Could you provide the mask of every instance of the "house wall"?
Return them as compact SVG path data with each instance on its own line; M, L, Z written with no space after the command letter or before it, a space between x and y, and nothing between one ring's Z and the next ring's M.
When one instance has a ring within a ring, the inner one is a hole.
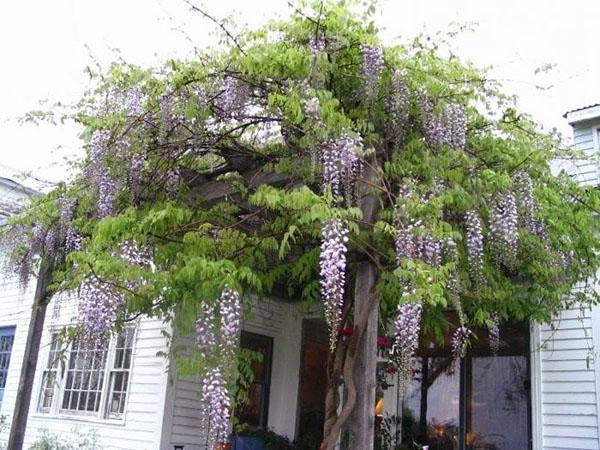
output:
M269 403L268 428L276 433L287 437L291 440L295 438L296 427L301 349L302 319L314 315L303 311L299 305L273 301L261 300L254 304L251 318L243 322L242 326L244 330L268 336L273 338L273 359ZM186 450L202 450L206 448L205 436L200 426L201 420L199 394L201 386L200 379L177 379L169 387L169 403L167 409L172 408L172 423L166 425L170 432L165 431L161 449L172 449L174 445L184 445Z
M599 426L597 387L600 371L597 370L594 355L593 327L599 327L600 321L592 322L592 311L587 308L564 310L552 319L551 323L537 327L539 346L533 350L539 352L539 375L541 382L541 392L538 398L539 404L534 406L534 411L541 415L541 446L544 450L567 449L599 449L600 445L598 432Z
M598 130L600 127L600 118L589 120L574 125L573 143L575 148L583 153L585 158L576 162L576 167L573 173L574 178L583 183L581 184L598 186L600 182L600 166L598 156L599 143L598 140Z
M47 361L51 328L67 324L75 316L76 308L75 301L62 298L59 316L52 317L57 311L54 300L48 305L45 327L40 350L29 415L24 448L28 448L39 436L41 430L45 428L62 437L72 435L75 428L82 432L93 429L97 431L101 447L108 450L154 450L159 448L164 407L166 383L166 363L163 357L157 356L157 352L166 348L166 341L161 332L164 328L164 324L158 320L145 319L140 321L134 347L131 377L124 419L119 421L112 421L84 416L43 414L36 411L42 376L42 369ZM10 363L4 399L0 412L8 416L12 415L14 407L32 303L33 293L31 289L23 293L14 280L4 280L0 285L0 326L16 326L15 338ZM8 430L4 430L0 435L0 442L7 440Z

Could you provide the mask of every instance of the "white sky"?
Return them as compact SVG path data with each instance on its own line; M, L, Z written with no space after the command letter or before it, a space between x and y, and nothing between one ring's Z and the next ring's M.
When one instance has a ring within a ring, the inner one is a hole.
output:
M66 178L64 159L79 154L78 130L71 126L20 126L15 119L31 109L38 109L40 100L74 102L88 85L84 67L92 64L91 55L104 65L120 56L129 62L146 66L158 63L166 58L192 56L192 48L188 37L199 47L214 42L210 34L216 27L194 12L181 0L20 0L0 2L0 163L56 181ZM425 30L430 33L447 30L450 23L477 23L476 31L463 35L453 42L457 54L479 66L493 66L491 76L503 82L506 92L520 96L520 107L547 128L556 127L568 137L570 129L561 115L567 110L600 102L600 0L380 0L380 12L377 18L385 42L397 39L406 40ZM277 14L284 15L289 12L286 0L204 0L205 8L220 17L233 13L239 22L257 26ZM550 73L534 75L535 69L548 63L557 65Z

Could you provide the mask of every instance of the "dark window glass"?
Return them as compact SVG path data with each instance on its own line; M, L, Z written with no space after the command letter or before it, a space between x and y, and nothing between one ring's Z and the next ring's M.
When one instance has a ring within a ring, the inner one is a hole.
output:
M402 404L401 449L421 448L417 446L429 445L430 450L528 450L531 445L529 353L529 332L526 324L503 324L501 328L501 348L495 356L490 350L487 330L474 330L475 336L465 358L454 362L450 356L450 334L446 335L443 347L425 338L421 344L415 363L413 380L409 380Z
M261 354L262 356L259 361L255 361L252 368L253 374L253 380L248 389L248 401L236 411L237 418L242 422L252 427L261 428L267 428L271 367L273 339L272 338L248 332L242 331L240 344L242 348L250 350Z
M15 331L15 327L7 327L3 328L0 328L0 405L2 401L7 379L8 372Z

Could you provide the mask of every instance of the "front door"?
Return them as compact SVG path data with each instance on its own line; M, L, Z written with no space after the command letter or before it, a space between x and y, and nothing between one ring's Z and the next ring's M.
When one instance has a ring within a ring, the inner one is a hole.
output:
M302 343L301 367L300 376L298 429L297 440L306 448L312 450L318 448L323 436L327 374L326 370L329 352L328 347L328 334L327 327L324 321L320 319L307 319L303 320Z

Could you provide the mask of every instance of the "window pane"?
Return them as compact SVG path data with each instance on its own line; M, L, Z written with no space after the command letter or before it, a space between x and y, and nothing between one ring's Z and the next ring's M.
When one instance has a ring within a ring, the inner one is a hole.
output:
M62 410L82 411L97 412L99 407L99 400L101 393L105 367L108 343L103 343L103 348L89 349L81 347L76 341L72 346L69 358L69 362L66 377L65 388L62 406Z
M236 412L236 417L242 422L254 427L265 427L267 423L270 368L272 348L272 338L248 332L242 332L240 342L241 347L262 354L262 360L253 363L253 380L248 389L248 400L246 404L241 406Z
M529 441L528 430L528 378L526 356L501 356L499 357L478 357L472 358L472 395L470 421L467 434L467 448L474 450L494 449L499 450L526 449ZM510 433L504 432L510 429Z
M430 445L431 449L448 450L453 450L457 439L459 423L459 371L453 369L453 358L435 357L421 357L416 360L414 378L408 382L403 402L402 433L402 444L409 445L414 442L423 445Z

